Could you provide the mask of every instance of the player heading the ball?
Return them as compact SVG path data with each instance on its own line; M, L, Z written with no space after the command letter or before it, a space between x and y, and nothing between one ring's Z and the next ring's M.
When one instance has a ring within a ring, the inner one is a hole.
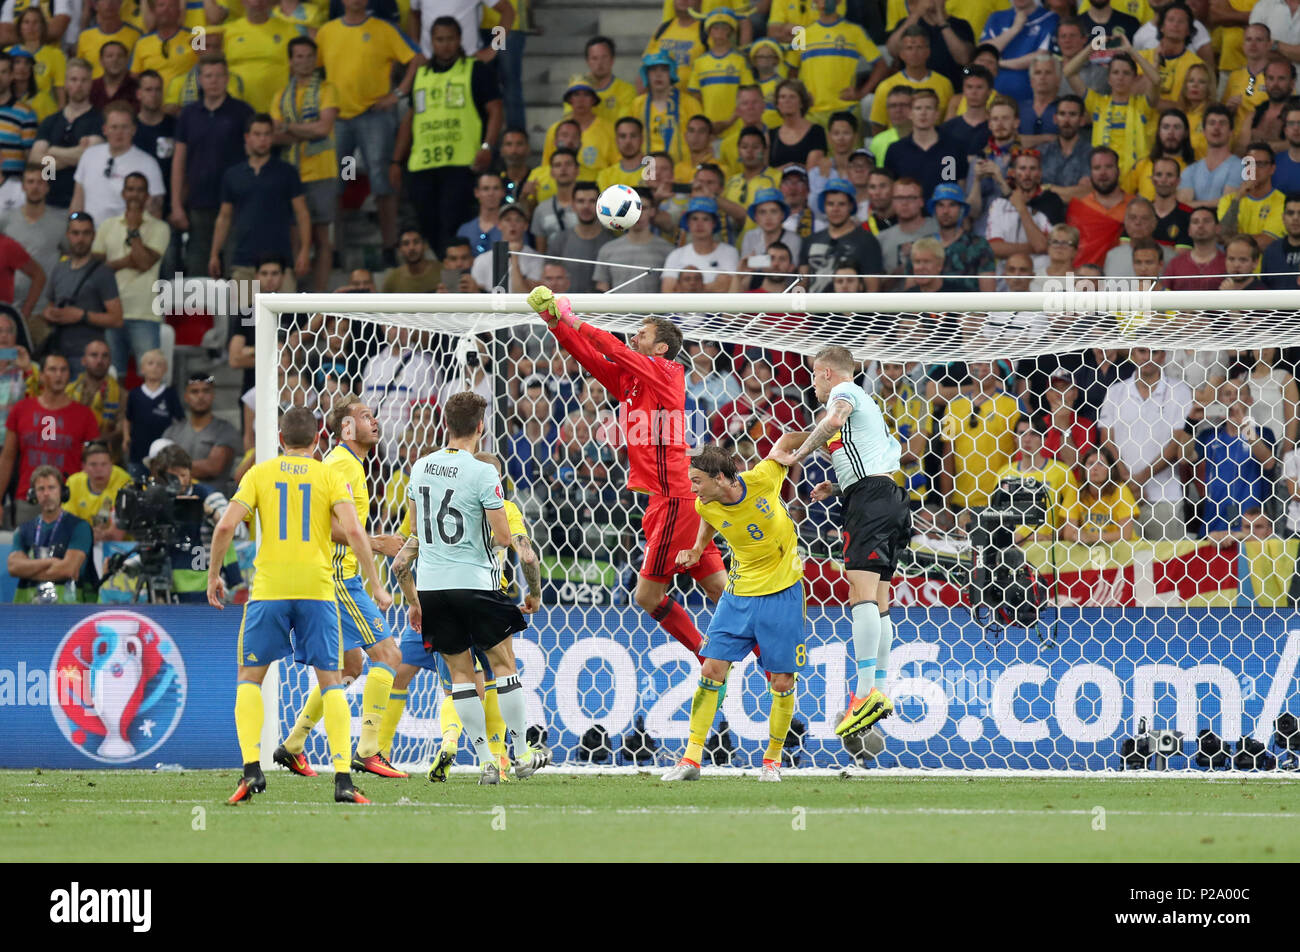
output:
M859 733L893 712L893 702L883 693L893 629L889 613L890 585L900 549L910 541L911 516L908 494L893 478L900 468L901 446L888 430L878 405L853 379L861 365L846 347L828 346L815 355L813 363L814 387L817 399L829 408L808 439L796 451L774 450L772 458L785 465L794 466L823 447L830 453L837 483L819 483L811 497L819 501L833 494L842 496L841 511L845 574L850 584L852 632L857 678L847 711L835 729L839 737Z

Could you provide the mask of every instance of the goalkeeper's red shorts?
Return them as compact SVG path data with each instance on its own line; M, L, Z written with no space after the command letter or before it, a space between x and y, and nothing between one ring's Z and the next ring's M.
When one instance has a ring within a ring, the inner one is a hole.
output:
M698 563L690 569L679 569L676 562L677 554L695 546L700 520L695 510L693 497L669 497L652 495L643 516L643 530L646 540L645 555L639 574L650 581L666 582L681 571L685 571L698 581L716 572L726 571L721 556L714 542L710 540Z

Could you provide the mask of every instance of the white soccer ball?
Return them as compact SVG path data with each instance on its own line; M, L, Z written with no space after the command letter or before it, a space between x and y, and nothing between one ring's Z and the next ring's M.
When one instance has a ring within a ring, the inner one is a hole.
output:
M597 210L598 219L603 226L616 233L624 233L633 227L639 219L642 211L641 199L634 189L624 184L615 184L605 189L598 199Z

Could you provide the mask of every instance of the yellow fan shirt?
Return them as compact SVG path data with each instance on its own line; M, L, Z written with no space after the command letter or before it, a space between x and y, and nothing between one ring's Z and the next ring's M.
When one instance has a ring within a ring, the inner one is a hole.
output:
M740 86L752 84L753 77L745 57L733 49L721 55L708 51L694 60L688 91L701 101L706 116L715 124L730 120L735 112L737 92Z

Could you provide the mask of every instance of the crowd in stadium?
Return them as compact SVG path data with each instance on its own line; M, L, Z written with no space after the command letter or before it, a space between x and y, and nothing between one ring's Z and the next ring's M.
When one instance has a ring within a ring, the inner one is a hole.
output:
M509 246L508 290L628 293L834 291L1041 290L1052 278L1137 278L1145 288L1241 290L1296 287L1300 263L1300 14L1289 0L1090 1L982 0L765 0L739 11L712 0L665 0L664 20L642 50L621 51L600 35L586 41L586 73L567 84L564 119L531 136L521 81L527 23L564 30L526 1L241 0L8 0L0 15L0 304L0 484L37 549L49 497L80 518L51 530L80 549L123 535L106 510L131 470L171 473L200 485L211 518L252 461L252 331L233 320L226 358L244 374L240 405L216 405L209 374L177 379L163 354L154 281L174 274L258 281L261 291L490 292L495 245ZM863 376L904 445L905 477L924 520L945 528L983 504L1002 471L1035 474L1053 487L1051 524L1020 536L1103 544L1129 538L1239 538L1300 530L1297 392L1295 354L1133 352L954 365L866 365ZM476 354L470 384L488 396L505 386L512 410L491 436L517 492L550 528L553 552L629 545L610 396L536 331ZM385 432L374 495L386 530L400 523L405 467L432 447L453 353L423 333L316 314L285 323L281 404L327 412L332 396L352 389L372 404ZM705 342L686 347L689 428L696 438L723 441L748 461L765 455L778 433L809 425L816 411L802 355ZM372 199L383 267L334 280L341 207L355 208L359 193ZM597 195L617 182L637 188L646 212L620 237L596 221ZM811 550L834 551L823 504L792 499ZM1033 332L1038 315L993 314L988 332ZM31 421L56 417L54 440Z

